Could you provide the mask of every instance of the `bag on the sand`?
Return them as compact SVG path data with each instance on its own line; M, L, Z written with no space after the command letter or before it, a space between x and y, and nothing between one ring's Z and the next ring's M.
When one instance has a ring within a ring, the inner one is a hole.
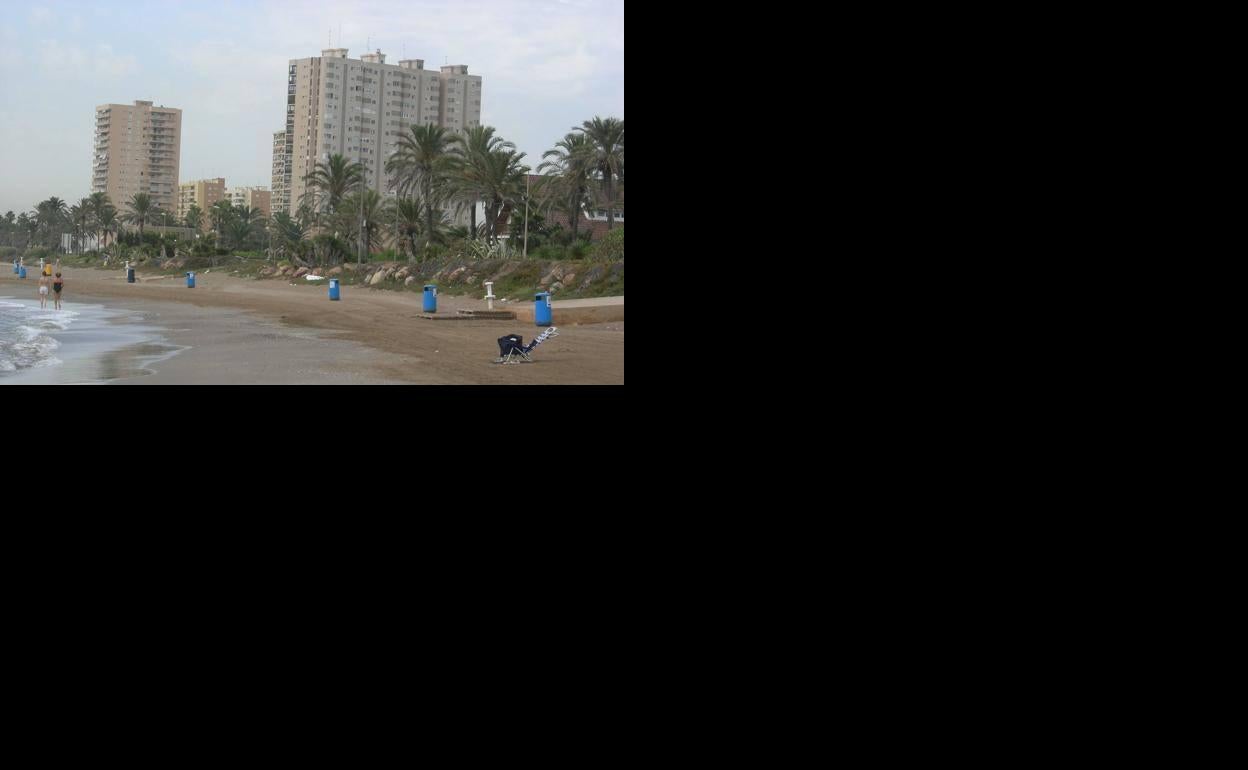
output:
M500 347L500 358L505 358L512 349L519 349L523 347L522 336L513 334L498 339L498 343Z

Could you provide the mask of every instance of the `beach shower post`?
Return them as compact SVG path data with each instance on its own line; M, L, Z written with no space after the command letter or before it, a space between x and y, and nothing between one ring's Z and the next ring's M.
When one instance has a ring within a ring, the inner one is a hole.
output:
M489 310L494 310L493 305L495 297L492 290L493 282L488 281L483 285L485 285L487 292L485 299L487 300Z

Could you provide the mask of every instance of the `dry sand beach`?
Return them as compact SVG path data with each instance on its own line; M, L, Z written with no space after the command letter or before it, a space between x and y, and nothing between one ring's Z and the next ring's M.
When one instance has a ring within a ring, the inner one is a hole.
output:
M111 322L155 329L161 341L123 347L88 361L67 360L61 365L30 371L7 382L26 384L103 380L120 384L624 384L624 322L562 325L556 310L554 321L560 333L535 351L533 364L504 366L491 363L498 355L497 338L512 332L523 335L526 343L542 331L521 313L516 321L433 321L421 319L421 297L417 293L374 290L344 285L341 302L329 302L325 285L292 285L284 281L239 279L216 271L197 274L196 288L190 290L178 276L141 276L136 284L128 284L122 271L67 269L64 309L98 304L115 316ZM0 273L0 296L37 301L37 283ZM454 315L459 308L485 309L484 300L439 295L439 315Z

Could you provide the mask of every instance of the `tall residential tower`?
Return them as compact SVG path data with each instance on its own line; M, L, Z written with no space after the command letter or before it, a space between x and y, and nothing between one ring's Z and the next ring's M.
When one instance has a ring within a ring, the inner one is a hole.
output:
M466 65L442 66L440 73L424 69L424 60L408 59L394 65L385 63L386 56L379 51L353 61L347 57L348 49L326 49L321 56L290 61L288 71L286 131L274 135L273 211L295 212L306 191L305 177L335 153L365 166L368 186L384 195L392 194L385 164L396 148L400 137L415 125L438 125L457 132L480 125L482 89L482 77L469 75Z
M178 211L178 188L182 110L172 108L154 107L152 102L137 100L133 106L113 104L103 105L96 108L95 150L93 164L92 192L106 192L114 206L124 214L127 204L136 193L147 193L161 210L171 213Z

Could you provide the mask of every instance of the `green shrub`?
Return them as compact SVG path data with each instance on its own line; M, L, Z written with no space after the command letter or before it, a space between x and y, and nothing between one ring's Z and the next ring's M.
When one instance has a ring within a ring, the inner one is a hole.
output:
M609 232L602 240L595 244L590 253L591 259L599 261L618 261L624 259L624 228L620 227Z

